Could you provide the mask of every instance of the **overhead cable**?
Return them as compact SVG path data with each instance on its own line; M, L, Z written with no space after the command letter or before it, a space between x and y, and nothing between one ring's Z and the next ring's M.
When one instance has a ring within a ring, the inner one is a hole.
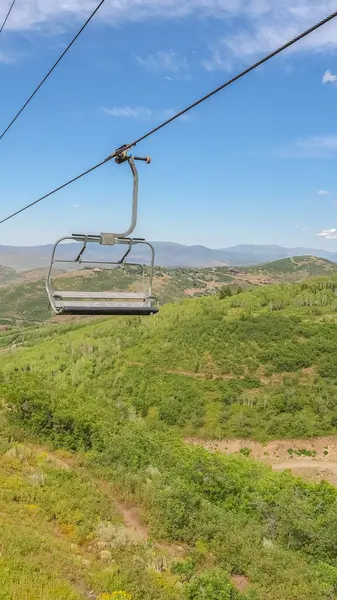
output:
M5 26L12 11L14 7L16 0L13 0L8 11L4 20L0 28L0 34L1 34Z
M331 14L311 27L289 41L235 76L176 114L137 139L131 143L125 145L118 149L112 154L102 161L89 169L46 194L0 221L0 225L63 189L112 160L124 152L134 147L138 144L151 136L171 123L184 115L218 93L250 73L274 57L292 46L337 17L337 11Z
M53 72L67 53L71 48L102 6L106 0L101 0L98 5L85 22L75 36L68 45L39 84L8 125L3 131L0 136L0 141L11 128L22 113L30 103L33 99L37 93Z

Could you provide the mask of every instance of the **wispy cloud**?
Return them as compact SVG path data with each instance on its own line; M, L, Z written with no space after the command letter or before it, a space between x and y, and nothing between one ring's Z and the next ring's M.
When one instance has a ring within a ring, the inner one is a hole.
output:
M106 107L101 107L101 110L105 113L113 117L118 118L145 119L150 119L164 120L168 119L174 115L177 111L173 108L158 108L154 109L146 107L131 107L127 105L126 106ZM189 115L184 115L180 120L185 122L189 120Z
M79 207L80 209L80 205L78 204L74 204L74 207L78 209Z
M138 107L123 106L119 107L103 107L102 110L111 116L119 118L141 118L148 117L152 116L153 112L151 109L144 107Z
M0 63L6 64L10 64L14 62L16 62L15 61L14 57L6 52L2 51L0 51Z
M210 18L224 21L224 33L218 40L210 38L208 52L200 62L206 70L234 70L242 64L247 64L263 54L276 48L331 12L336 8L333 0L257 0L109 0L98 13L92 26L98 27L101 22L114 28L121 23L195 18ZM7 25L7 31L39 30L49 34L58 35L70 27L75 27L82 22L97 5L97 0L23 0L18 2ZM174 79L190 79L186 57L170 52L161 52L144 57L139 56L137 60L142 67L153 73L166 74ZM288 50L286 54L305 51L328 52L337 48L337 20L327 24ZM328 71L325 76L325 83L335 84L334 74Z
M329 191L325 190L318 190L318 195L323 195L321 196L328 195L331 193Z
M233 68L235 63L226 45L226 40L220 40L215 43L210 45L209 48L210 56L206 59L201 62L202 66L208 71L212 71L219 70L229 71Z
M326 239L330 239L335 240L337 239L337 232L336 228L334 228L330 229L324 230L316 234L318 237L322 237Z
M337 75L332 73L330 70L327 70L324 74L322 81L324 85L325 84L329 83L337 85Z
M221 19L230 23L230 27L218 43L218 47L212 42L211 51L204 64L208 68L226 68L239 60L246 59L274 48L331 12L336 8L332 0L275 0L109 0L96 16L95 23L103 22L114 26L122 22L131 21L136 22L148 20L181 19L192 17ZM97 5L97 0L69 0L61 2L57 0L24 0L17 3L7 27L7 31L37 29L57 33L74 24L74 20L82 21ZM294 47L291 51L314 49L319 50L330 50L337 47L337 24L333 21Z
M307 159L316 158L318 159L323 158L332 158L337 156L337 135L329 134L328 135L312 136L294 141L286 146L275 151L275 155L280 158L309 158ZM317 192L324 196L325 190L321 190Z
M288 18L288 23L303 23L312 22L333 11L334 5L333 0L321 0L318 4L317 0L297 0L295 7L293 0L184 0L184 3L179 0L110 0L96 17L106 21L110 20L113 24L122 20L137 21L152 18L183 18L194 15L214 17L223 19L229 17L233 18L242 16L247 20L260 20L269 25L271 16L276 20L278 15L282 25ZM13 28L30 28L44 24L52 19L65 22L70 17L76 15L85 16L97 6L97 0L70 0L63 2L56 0L27 0L17 4L15 12L12 13L11 20L7 25Z
M209 44L209 55L202 63L206 70L231 70L239 63L248 63L265 53L269 52L282 45L305 29L331 12L334 8L330 0L324 0L319 3L314 0L298 0L295 7L293 0L245 0L227 4L236 4L236 11L231 17L231 25L238 19L238 27L233 27L223 36ZM295 52L316 51L330 51L337 46L337 23L332 22L287 50L285 56Z
M143 57L137 55L136 59L139 65L148 72L156 74L170 74L170 76L166 75L167 79L173 79L172 74L177 78L182 74L185 78L188 72L188 62L186 57L172 51L167 52L159 52Z
M337 135L326 135L324 136L313 136L298 142L298 147L309 148L315 148L332 151L337 151Z

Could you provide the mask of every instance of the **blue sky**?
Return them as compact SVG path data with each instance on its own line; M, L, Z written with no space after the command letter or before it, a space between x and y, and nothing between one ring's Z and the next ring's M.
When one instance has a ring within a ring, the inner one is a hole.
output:
M337 101L337 20L333 23L192 112L189 117L175 123L138 147L136 153L153 156L151 166L140 164L140 212L136 234L149 239L221 247L239 244L275 244L337 250L337 184L336 175L337 143L336 105ZM28 108L0 144L0 212L3 217L99 161L122 144L130 142L173 112L188 104L284 41L334 10L336 3L327 0L184 0L109 0ZM94 0L18 0L0 40L0 128L4 128L98 1ZM1 227L0 245L48 243L73 231L95 233L123 228L130 215L131 183L127 165L117 166L113 162ZM0 14L5 14L10 0L0 0Z

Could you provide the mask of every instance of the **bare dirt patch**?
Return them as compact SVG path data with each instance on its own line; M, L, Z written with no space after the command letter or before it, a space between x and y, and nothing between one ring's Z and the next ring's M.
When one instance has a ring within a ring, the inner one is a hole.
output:
M327 481L337 487L337 461L319 461L311 459L304 459L302 460L280 462L276 464L272 464L272 469L275 471L291 470L294 476L298 476L306 480L319 482L320 481Z
M247 591L248 588L250 584L249 580L246 576L240 575L232 575L231 577L231 581L238 591L243 592Z
M251 452L250 454L252 458L281 462L291 458L289 451L302 451L304 450L316 453L315 457L306 457L294 455L290 462L303 461L316 461L321 460L327 463L333 461L337 461L337 436L321 437L322 438L272 441L265 444L249 440L241 439L233 439L216 441L207 441L196 438L189 438L185 441L192 444L202 445L209 450L227 454L231 454L239 452L244 448L248 448Z
M332 436L306 440L288 440L274 441L263 444L256 442L241 439L214 441L207 441L194 438L187 438L184 442L195 445L201 445L211 452L216 452L230 455L237 453L246 448L250 450L250 456L254 459L259 460L271 466L274 471L281 471L289 469L296 475L312 481L320 481L325 480L337 486L337 436ZM312 456L297 455L296 452L304 452L315 454Z

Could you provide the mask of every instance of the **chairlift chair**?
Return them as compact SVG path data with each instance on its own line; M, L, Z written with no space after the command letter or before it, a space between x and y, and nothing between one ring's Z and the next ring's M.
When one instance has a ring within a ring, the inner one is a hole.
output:
M128 162L133 176L133 194L131 223L128 229L123 233L103 233L99 235L83 234L74 234L60 238L54 245L49 269L46 282L46 289L51 307L53 312L58 315L132 315L148 316L156 314L159 310L159 304L157 298L152 295L152 287L155 259L155 251L153 245L143 239L130 237L137 225L138 201L138 173L135 163L136 159L148 163L152 162L149 157L143 158L130 156L125 152L121 152L114 161L118 164ZM60 263L82 264L87 265L100 264L110 268L140 267L144 274L144 268L137 263L128 263L127 259L133 248L139 245L143 245L149 247L151 254L151 260L149 270L148 283L142 292L118 291L95 292L85 291L62 291L54 289L53 280L54 265ZM99 244L103 246L127 246L123 255L119 261L95 260L85 260L83 256L90 244ZM57 258L57 250L62 242L77 242L81 244L81 248L77 256L73 259L67 259Z

